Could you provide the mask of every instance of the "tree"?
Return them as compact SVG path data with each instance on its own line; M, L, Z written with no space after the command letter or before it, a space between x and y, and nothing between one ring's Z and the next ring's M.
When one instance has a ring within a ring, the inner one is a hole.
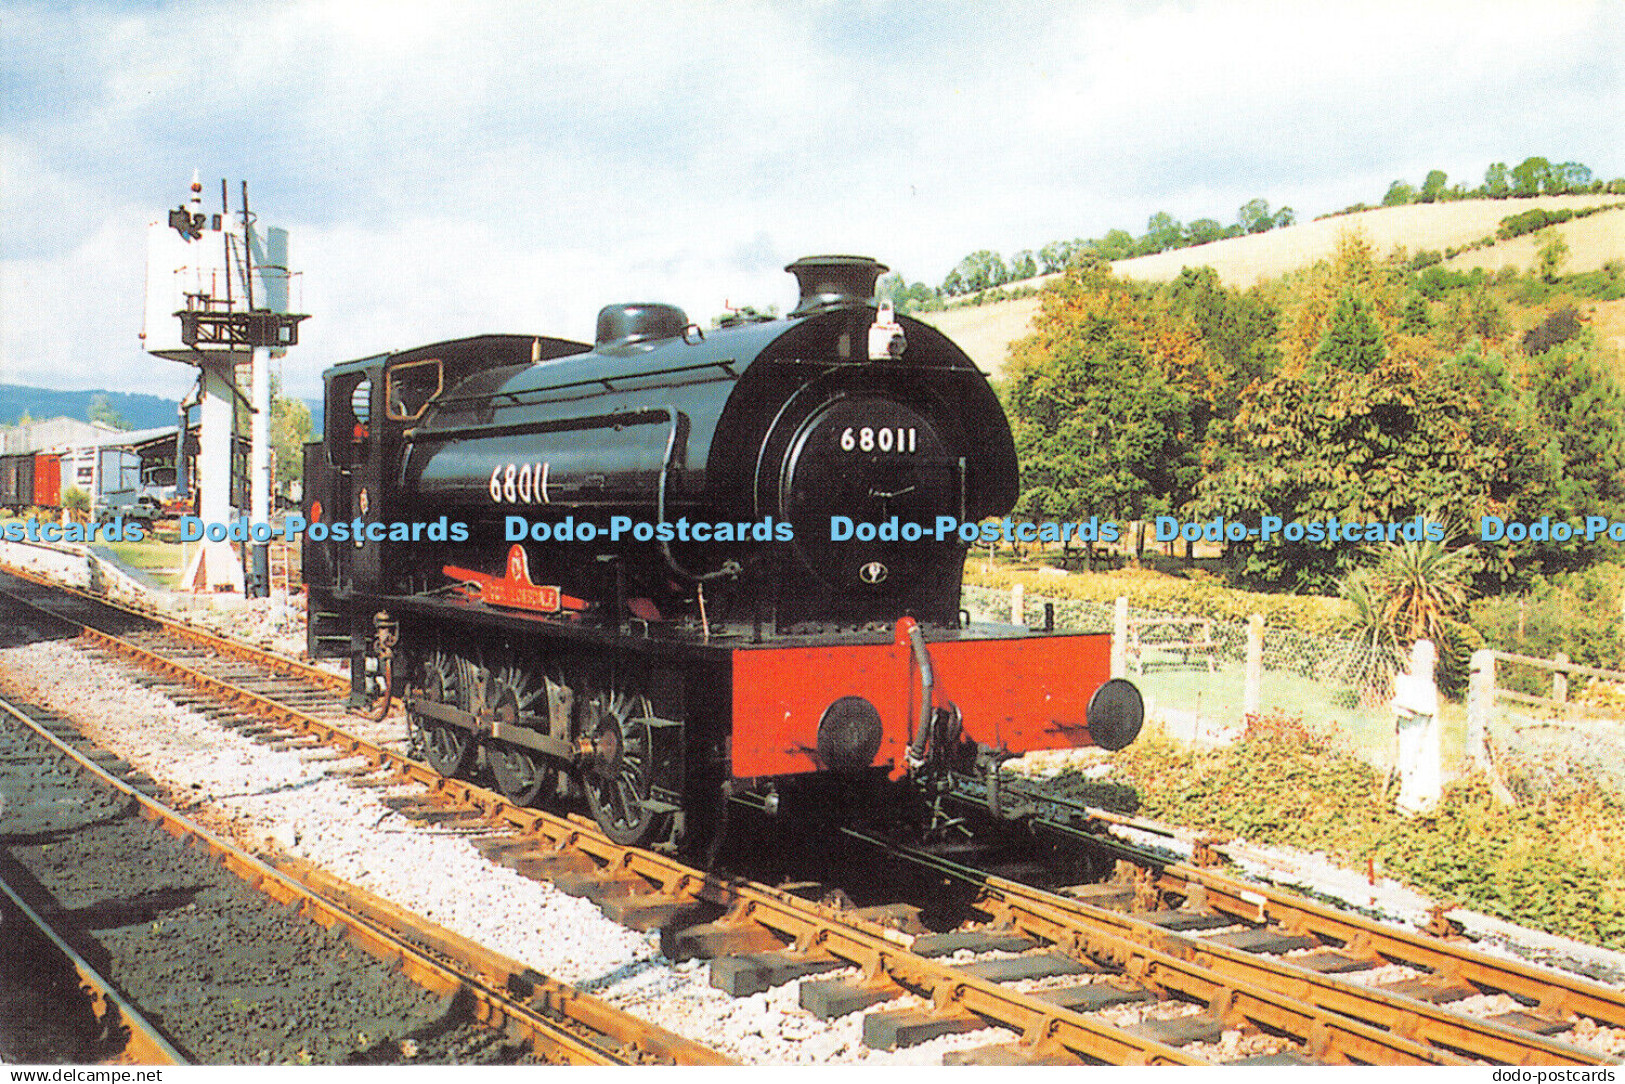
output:
M1403 179L1396 179L1391 184L1382 201L1382 206L1399 206L1414 202L1417 197L1416 189Z
M313 419L307 406L299 399L283 396L280 374L273 373L271 377L269 434L276 465L277 491L286 495L292 482L303 479L303 462L304 444L311 439Z
M1369 571L1368 584L1383 601L1383 609L1398 642L1403 645L1419 639L1431 639L1441 648L1454 641L1459 618L1466 610L1476 552L1471 544L1452 549L1443 541L1424 539L1381 544L1370 550L1376 559Z
M1448 178L1445 171L1435 169L1428 173L1421 190L1420 201L1426 203L1432 203L1444 198L1447 191Z
M1166 212L1158 212L1149 218L1146 232L1137 248L1143 254L1159 253L1179 246L1183 233L1183 227L1179 221Z
M1190 514L1259 521L1268 514L1284 523L1322 524L1322 535L1277 536L1237 551L1238 571L1260 582L1322 591L1353 563L1354 543L1388 541L1386 523L1409 524L1417 514L1449 515L1474 524L1482 514L1539 516L1551 504L1551 467L1540 446L1542 429L1499 357L1470 351L1442 362L1391 353L1374 371L1287 364L1277 375L1244 391L1234 420L1219 426L1203 457L1210 465ZM1333 519L1345 533L1351 523L1362 525L1353 536L1329 537Z
M1339 583L1339 594L1354 604L1359 620L1354 630L1361 641L1397 659L1416 641L1424 638L1434 643L1443 671L1443 684L1448 688L1460 685L1471 633L1461 619L1466 612L1478 556L1471 544L1452 548L1445 541L1425 539L1378 543L1365 551L1370 564L1353 571Z
M87 417L91 422L103 424L115 429L127 431L133 427L111 404L106 394L98 392L92 398L87 409Z
M1074 272L1044 294L1032 335L1013 346L1005 392L1022 471L1021 512L1038 518L1099 517L1143 519L1173 510L1191 494L1199 470L1190 419L1192 371L1204 368L1205 359L1196 330L1100 268Z
M1489 165L1486 170L1483 189L1484 194L1493 198L1505 198L1511 191L1510 171L1504 162L1496 162Z
M1031 250L1020 250L1012 256L1009 268L1008 281L1014 282L1027 280L1036 277L1038 273L1036 260L1034 254Z
M1221 285L1217 273L1210 267L1184 268L1168 288L1171 312L1194 322L1205 344L1217 357L1212 408L1217 416L1233 416L1242 389L1273 375L1280 362L1280 352L1275 342L1279 326L1279 310L1256 291L1241 293Z
M1100 257L1108 261L1113 261L1129 258L1134 254L1134 238L1127 231L1120 229L1113 229L1093 245Z
M1068 265L1075 246L1073 242L1063 241L1053 241L1041 247L1038 255L1043 274L1052 274L1064 270Z
M1578 162L1566 162L1553 167L1551 171L1552 191L1557 192L1581 192L1592 183L1592 170Z
M1245 233L1259 233L1267 231L1274 226L1274 218L1270 212L1267 200L1255 198L1242 206L1238 212L1238 224Z
M1553 516L1602 514L1611 520L1625 517L1625 389L1603 357L1593 332L1583 328L1578 334L1539 353L1532 362L1529 378L1549 455L1556 460L1558 475Z
M88 521L91 505L89 494L74 484L63 490L60 495L63 509L69 513L71 518L76 522L84 523Z
M1386 353L1382 332L1372 314L1370 305L1351 290L1346 290L1340 297L1328 323L1327 330L1313 356L1318 365L1368 374L1380 365Z
M1419 293L1414 293L1408 296L1401 311L1399 329L1403 334L1424 335L1434 327L1426 299Z
M977 293L1010 282L1009 273L1001 257L991 250L980 250L963 258L950 274L943 286L943 292L952 295Z
M1549 189L1551 185L1551 166L1546 158L1531 156L1510 171L1513 188L1512 194L1519 197L1531 197L1540 194L1543 189Z
M1568 260L1570 253L1569 246L1560 232L1554 228L1545 242L1541 244L1537 251L1538 265L1541 276L1546 283L1556 283L1562 266Z
M1192 221L1187 228L1187 236L1191 245L1197 245L1204 244L1221 239L1225 236L1224 228L1217 220L1210 218L1202 218Z

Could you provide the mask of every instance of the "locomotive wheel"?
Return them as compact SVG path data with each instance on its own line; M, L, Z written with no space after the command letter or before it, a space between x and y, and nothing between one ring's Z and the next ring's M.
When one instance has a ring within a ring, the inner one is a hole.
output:
M471 732L450 724L408 714L413 742L420 742L429 764L440 774L447 777L466 776L472 765L475 743ZM456 657L442 648L436 648L425 661L423 699L458 707L466 707L461 668Z
M528 806L556 792L558 773L546 758L527 749L506 742L494 741L486 745L486 757L499 791L515 805Z
M587 760L582 780L591 813L606 835L623 846L640 846L663 837L669 828L670 814L652 812L645 804L651 793L651 761L648 729L644 719L649 713L648 700L615 693L600 693L586 703L583 731L592 743L593 755Z
M503 741L492 740L485 743L486 758L500 792L516 805L530 805L557 792L560 771L547 758L526 748ZM534 688L528 675L511 666L504 666L498 671L487 693L491 711L504 723L512 724L522 715L539 714L545 716L547 711L546 687Z

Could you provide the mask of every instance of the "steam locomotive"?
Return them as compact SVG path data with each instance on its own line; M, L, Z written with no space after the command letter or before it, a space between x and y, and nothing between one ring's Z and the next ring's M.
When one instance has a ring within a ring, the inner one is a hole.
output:
M1017 498L1017 461L1007 419L981 371L944 334L872 301L883 265L864 257L822 256L791 263L801 298L787 318L739 318L704 331L669 304L621 304L601 310L594 344L538 336L486 335L346 362L325 372L325 435L306 451L304 564L310 655L350 658L354 688L402 698L412 742L446 776L489 772L500 791L521 804L584 802L603 829L618 841L671 847L716 832L731 798L770 811L837 790L892 796L948 786L1009 754L1089 743L1119 749L1138 735L1144 707L1133 685L1110 676L1110 636L971 623L959 604L967 541L983 518L1005 514Z

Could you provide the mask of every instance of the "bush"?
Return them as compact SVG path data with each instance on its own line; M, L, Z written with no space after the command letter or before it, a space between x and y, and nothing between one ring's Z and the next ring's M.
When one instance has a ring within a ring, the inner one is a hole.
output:
M1574 662L1605 668L1619 668L1625 660L1625 636L1621 633L1620 604L1625 582L1625 567L1605 563L1580 572L1562 574L1548 579L1539 576L1525 594L1488 597L1472 603L1468 620L1492 649L1550 659L1563 652ZM1508 675L1517 691L1545 695L1549 690L1549 675L1537 675L1519 670Z
M1335 637L1352 616L1352 607L1342 599L1312 595L1270 594L1231 589L1209 575L1199 573L1188 579L1140 569L1058 576L1029 569L996 566L984 573L984 560L973 552L966 563L964 584L1008 591L1012 584L1021 582L1028 597L1074 600L1110 605L1120 596L1126 597L1131 607L1175 615L1245 623L1254 612L1263 616L1269 627L1291 629L1313 636Z
M1524 352L1531 356L1537 355L1578 335L1582 327L1577 310L1572 304L1556 311L1524 334L1521 341Z
M1569 221L1574 217L1574 212L1567 208L1552 210L1534 208L1531 210L1504 217L1501 221L1496 235L1502 239L1508 239L1535 232L1548 226Z

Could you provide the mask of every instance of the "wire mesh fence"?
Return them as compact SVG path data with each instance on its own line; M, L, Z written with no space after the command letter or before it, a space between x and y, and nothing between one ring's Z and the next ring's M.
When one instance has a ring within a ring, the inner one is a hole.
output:
M1112 603L1068 600L967 586L962 601L972 619L1114 634L1114 657L1145 698L1150 726L1181 741L1223 743L1241 736L1249 716L1274 714L1303 722L1381 769L1395 762L1394 678L1407 661L1392 650L1359 642L1242 622L1190 617L1129 606L1122 618ZM1465 704L1440 701L1446 771L1474 762L1501 773L1519 798L1565 786L1580 786L1625 802L1625 673L1483 650L1474 657L1475 670L1489 669Z
M1116 629L1116 606L1106 603L1053 599L1028 594L1021 599L1021 624L1042 628L1048 605L1055 628L1116 633L1127 640L1121 647L1125 676L1136 683L1146 700L1149 724L1181 740L1224 742L1240 735L1249 716L1274 713L1297 718L1316 729L1336 736L1353 751L1380 767L1392 763L1394 749L1393 678L1404 663L1395 653L1356 642L1259 625L1255 650L1251 651L1248 623L1183 616L1129 606L1125 629ZM1012 621L1012 592L966 586L962 599L973 620Z
M1469 756L1493 771L1518 800L1566 791L1584 791L1615 804L1625 802L1625 672L1575 664L1563 656L1550 660L1487 650L1476 653L1473 660L1474 679L1469 697Z

